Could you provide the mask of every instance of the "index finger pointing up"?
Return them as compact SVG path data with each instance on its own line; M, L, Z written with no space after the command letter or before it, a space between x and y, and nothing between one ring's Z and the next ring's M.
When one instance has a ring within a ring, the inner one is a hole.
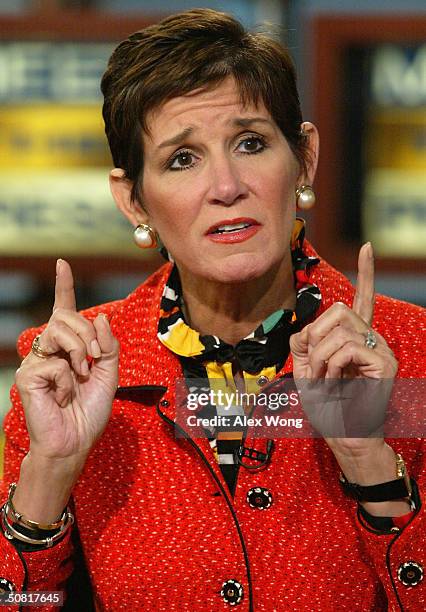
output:
M59 308L76 311L76 302L74 288L74 283L72 271L70 265L64 260L58 258L56 266L55 303L54 301L53 311Z
M372 321L374 308L374 256L372 246L370 241L361 247L358 260L358 271L355 294L353 303L352 310L365 321L369 327Z

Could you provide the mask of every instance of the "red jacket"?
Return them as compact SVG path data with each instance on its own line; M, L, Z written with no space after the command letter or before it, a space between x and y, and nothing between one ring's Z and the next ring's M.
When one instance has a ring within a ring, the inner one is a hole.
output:
M265 470L258 472L240 469L234 500L227 495L227 488L207 440L190 441L175 438L172 425L175 413L174 380L182 375L178 360L156 339L160 296L170 268L167 264L124 300L88 310L85 314L91 320L100 312L106 313L121 345L120 387L160 385L168 388L157 407L149 389L132 389L114 401L112 416L106 429L93 451L73 492L74 510L97 607L102 610L204 610L225 611L231 609L221 593L223 584L231 579L241 584L243 595L236 609L257 611L290 610L316 612L400 610L412 612L426 610L426 579L414 586L405 586L400 580L415 582L406 561L426 567L426 514L423 506L407 526L391 533L381 533L362 525L357 517L356 503L344 496L338 481L338 466L326 443L320 439L276 439L271 462ZM425 378L424 332L425 310L384 296L377 296L373 327L385 337L399 361L399 377ZM72 546L70 536L49 550L19 554L8 540L0 536L0 575L13 583L17 589L56 590L70 573ZM4 423L6 435L4 486L1 494L4 501L8 483L18 479L20 463L29 446L24 417L17 391L12 389L13 406ZM314 270L312 278L323 294L322 312L338 300L351 305L354 290L346 278L323 261ZM414 438L389 441L394 450L401 453L422 494L426 487L424 439ZM247 502L247 491L260 486L271 491L273 502L268 509L252 508ZM32 329L21 335L18 344L20 355L26 355L37 330ZM292 372L291 357L281 372ZM228 594L239 587L227 584Z

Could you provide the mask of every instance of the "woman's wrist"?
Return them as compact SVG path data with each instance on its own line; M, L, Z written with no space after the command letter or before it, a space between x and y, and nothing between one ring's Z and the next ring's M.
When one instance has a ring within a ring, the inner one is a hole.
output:
M14 495L14 505L16 510L30 520L39 523L52 523L58 520L67 504L73 487L84 465L84 461L50 459L38 456L30 451L22 461L19 480Z
M372 446L371 452L363 453L356 453L352 454L348 452L343 454L335 453L335 455L343 474L348 482L367 487L392 481L396 479L396 455L392 448L383 441L381 444ZM364 509L373 516L396 517L409 513L412 509L408 498L389 501L375 502L360 502Z
M342 472L348 482L356 483L362 486L368 486L390 481L396 479L396 455L392 448L382 440L374 444L368 449L358 452L344 451L346 452L333 451Z

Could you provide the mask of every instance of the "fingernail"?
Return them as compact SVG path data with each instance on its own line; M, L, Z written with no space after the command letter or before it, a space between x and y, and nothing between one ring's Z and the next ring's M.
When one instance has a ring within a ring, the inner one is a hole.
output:
M366 243L367 247L367 253L370 259L371 257L371 260L374 256L373 248L371 242L368 242Z
M109 325L109 321L107 315L103 313L100 313L98 316L98 318L100 318L108 325Z
M58 275L60 270L61 262L62 264L62 259L58 259L56 263L56 275Z
M88 364L86 359L84 359L81 363L81 367L80 369L81 373L83 376L87 376L89 373L89 369Z
M91 353L92 357L97 358L101 357L101 350L97 340L92 340L90 345L91 347Z

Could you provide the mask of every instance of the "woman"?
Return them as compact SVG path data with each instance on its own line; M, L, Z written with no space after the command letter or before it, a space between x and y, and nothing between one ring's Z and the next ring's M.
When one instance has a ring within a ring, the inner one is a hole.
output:
M116 168L110 174L111 191L119 208L133 225L138 246L153 247L159 239L171 261L126 299L77 313L70 265L58 260L55 305L48 326L23 333L17 345L24 359L12 393L13 407L4 424L7 437L4 481L0 572L5 590L62 590L75 565L85 560L97 610L225 610L234 605L246 610L424 610L423 572L425 520L421 505L423 447L421 439L385 441L378 437L338 437L315 422L327 439L257 438L236 423L188 433L176 390L182 378L199 399L201 390L267 391L292 378L310 382L303 408L315 418L314 381L355 376L363 381L394 378L398 367L400 377L422 377L421 340L406 323L425 316L421 308L377 296L373 331L373 254L369 243L361 249L356 294L347 280L317 256L303 240L303 223L295 220L295 208L313 204L313 183L318 153L318 134L312 123L302 121L291 60L280 44L261 34L247 34L233 17L203 8L176 15L131 36L114 51L102 83L106 131ZM211 401L196 414L221 416L222 403ZM233 402L229 414L241 416L255 408ZM387 402L381 398L373 408L380 414ZM348 495L356 492L360 507ZM403 457L413 478L407 478Z

